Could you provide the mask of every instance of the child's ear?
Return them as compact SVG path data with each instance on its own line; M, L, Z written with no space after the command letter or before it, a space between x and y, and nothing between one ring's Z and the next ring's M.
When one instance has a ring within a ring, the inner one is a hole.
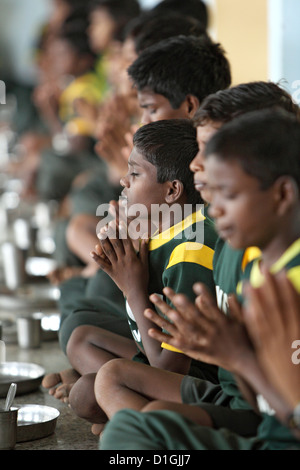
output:
M277 207L278 215L284 215L295 203L295 201L299 200L299 190L297 185L294 179L288 176L279 177L275 183L275 191Z
M193 118L200 105L199 101L197 97L191 94L190 94L186 96L186 102L188 114L190 118Z
M173 180L175 181L170 181L168 185L168 189L165 197L165 201L169 204L173 204L174 203L180 199L184 192L184 187L182 182L178 180Z

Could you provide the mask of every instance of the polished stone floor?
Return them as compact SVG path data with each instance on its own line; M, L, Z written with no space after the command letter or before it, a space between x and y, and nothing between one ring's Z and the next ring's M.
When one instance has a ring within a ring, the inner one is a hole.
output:
M14 450L98 450L98 438L91 433L91 425L83 420L77 417L67 405L60 402L48 394L48 391L39 386L37 390L27 394L15 396L15 405L30 404L46 405L58 409L60 413L56 423L55 432L49 436L40 439L17 443ZM67 359L61 351L58 344L56 339L42 342L41 347L37 349L20 349L16 343L6 344L6 362L24 362L38 364L44 368L46 372L56 372L69 366ZM0 397L0 406L4 405L5 399Z

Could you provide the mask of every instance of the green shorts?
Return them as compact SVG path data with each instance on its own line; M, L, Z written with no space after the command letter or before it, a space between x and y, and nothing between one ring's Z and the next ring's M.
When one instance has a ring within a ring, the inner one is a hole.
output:
M66 353L67 344L72 333L77 327L85 325L95 326L120 335L132 339L132 335L128 323L126 314L124 297L121 292L107 275L103 271L99 270L96 275L89 279L78 277L73 278L61 284L60 289L61 295L59 301L59 306L61 314L61 318L59 332L59 340L62 350Z
M261 421L261 417L251 410L235 409L230 409L230 404L232 397L228 396L222 389L221 385L216 385L204 380L188 376L185 376L181 384L181 395L183 403L187 403L205 410L210 416L216 429L226 428L242 436L248 437L256 435L257 428Z
M245 438L227 429L222 428L218 430L198 425L176 412L164 410L148 412L143 413L133 410L126 409L120 411L115 414L110 422L106 425L99 444L101 450L257 450L267 448L266 444L261 442L255 438Z

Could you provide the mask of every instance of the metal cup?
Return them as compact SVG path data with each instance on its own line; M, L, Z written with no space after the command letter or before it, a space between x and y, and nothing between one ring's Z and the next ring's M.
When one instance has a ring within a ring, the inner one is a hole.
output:
M6 346L4 341L2 340L0 340L0 365L1 363L6 361Z
M4 276L5 283L7 288L11 290L15 290L18 287L24 284L26 276L25 267L25 261L23 252L16 247L13 243L9 242L4 242L1 247Z
M32 315L19 317L17 319L17 331L18 343L21 348L28 349L35 348L39 348L41 343L41 315L36 315Z
M16 443L17 433L17 422L18 408L11 407L10 410L6 411L4 409L0 409L0 450L9 450L14 448Z

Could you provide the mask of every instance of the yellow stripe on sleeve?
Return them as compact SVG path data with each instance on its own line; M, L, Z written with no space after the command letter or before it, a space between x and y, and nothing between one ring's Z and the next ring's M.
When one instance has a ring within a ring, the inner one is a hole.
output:
M296 266L288 270L287 275L287 276L293 284L296 290L300 293L300 266Z
M180 350L164 342L160 344L163 349L167 349L167 350L183 354L184 353Z
M200 265L211 270L213 269L213 260L214 250L205 245L199 243L193 242L187 242L179 245L174 249L170 257L168 265L166 269L179 263L184 262L195 263Z
M261 254L261 252L259 248L255 247L250 247L245 250L242 262L242 271L244 271L248 263L249 263L260 256Z

